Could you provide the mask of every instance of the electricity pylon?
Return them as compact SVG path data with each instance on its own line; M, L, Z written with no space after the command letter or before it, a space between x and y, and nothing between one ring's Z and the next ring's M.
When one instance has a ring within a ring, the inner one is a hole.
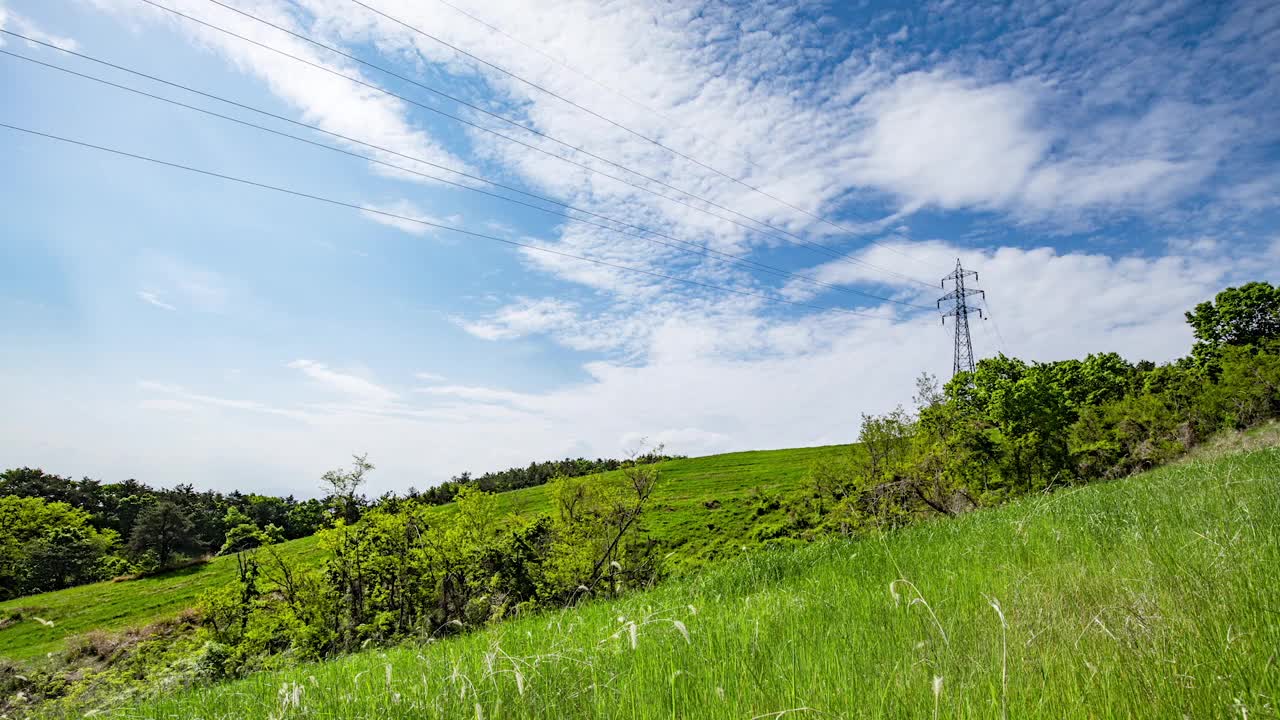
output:
M953 370L953 376L961 372L973 372L975 364L968 318L969 314L975 312L985 320L981 308L970 308L966 298L975 295L982 295L985 299L985 292L979 288L966 288L965 281L966 276L972 276L976 284L978 280L978 272L964 270L958 258L955 270L941 280L941 287L945 289L947 280L953 281L956 287L937 301L939 311L943 302L952 302L952 308L942 314L943 325L947 316L953 316L955 320L955 336Z

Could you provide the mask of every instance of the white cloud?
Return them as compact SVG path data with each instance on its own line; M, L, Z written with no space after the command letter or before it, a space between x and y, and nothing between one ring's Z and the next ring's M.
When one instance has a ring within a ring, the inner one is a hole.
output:
M617 456L633 448L640 437L666 444L669 452L695 455L726 451L848 442L856 437L859 412L882 412L910 399L915 377L924 370L946 377L951 367L951 326L942 327L933 314L875 319L833 314L763 319L750 315L714 317L692 313L667 318L643 335L645 350L639 361L602 360L586 364L587 379L532 393L481 385L428 385L405 397L362 376L303 359L289 366L337 393L342 402L319 406L302 393L289 402L229 400L175 386L148 382L139 389L183 404L150 411L183 417L138 438L114 438L123 448L178 442L188 424L202 422L186 405L242 414L199 442L237 448L279 473L282 467L301 489L328 466L343 462L348 451L368 451L379 467L370 492L427 484L464 470L484 471L567 454ZM1130 359L1168 360L1187 352L1192 340L1181 313L1239 278L1247 258L1176 255L1155 258L1059 252L1049 248L973 251L937 242L914 245L912 251L940 261L960 255L979 266L993 321L973 320L975 350L982 357L1002 350L1033 360L1053 360L1113 349ZM888 250L876 249L865 256L887 266L907 261ZM836 282L858 268L844 263L821 267ZM185 464L196 480L223 481Z
M237 294L233 289L234 282L219 272L170 255L151 252L142 254L135 262L138 283L149 289L138 293L139 298L153 305L169 310L175 309L175 302L184 307L207 313L225 314L236 306Z
M438 386L423 388L416 391L426 395L444 397L464 401L486 403L500 403L536 406L537 398L524 394L502 389L479 386L454 386Z
M1280 172L1246 181L1240 183L1225 189L1221 194L1225 201L1245 211L1259 211L1280 207Z
M446 381L447 377L438 373L428 372L419 372L414 375L419 380L429 383L437 383Z
M277 416L306 423L313 421L313 417L306 412L273 406L253 400L230 399L191 391L179 385L149 380L137 382L138 389L149 394L157 394L163 397L144 400L141 406L147 410L173 410L178 409L189 410L199 406Z
M861 157L853 166L862 182L893 192L911 207L933 205L946 208L1004 206L1018 196L1034 166L1042 159L1052 140L1046 132L1033 127L1037 89L1027 84L1002 83L983 86L971 80L936 72L914 73L897 78L891 85L870 95L857 107L868 124L859 144Z
M686 427L660 430L651 434L628 433L621 438L621 447L625 449L622 454L651 452L661 445L665 453L675 447L700 447L703 453L713 453L718 448L726 450L732 448L732 438L721 433L695 428Z
M1003 210L1018 216L1064 215L1088 208L1128 207L1145 211L1162 207L1196 187L1214 168L1225 142L1225 130L1201 126L1203 111L1175 103L1158 105L1141 117L1099 123L1091 127L1067 129L1050 125L1046 116L1052 89L1040 83L1012 82L980 84L971 78L936 71L899 76L891 85L870 94L857 106L868 126L858 143L862 156L853 166L857 179L898 196L908 209L927 207L950 209L973 208Z
M1247 134L1214 103L1193 104L1176 94L1132 113L1103 113L1081 122L1059 111L1086 91L1090 103L1103 103L1104 92L1065 61L1060 68L1027 62L1021 68L920 56L910 26L889 17L881 27L898 28L889 39L865 38L854 52L780 53L779 37L798 47L835 47L825 29L800 20L782 4L761 3L746 14L713 7L661 8L641 0L600 7L579 0L541 8L510 0L474 9L575 67L590 68L592 79L576 74L456 13L405 0L383 0L377 7L543 84L811 212L824 212L868 189L891 195L907 211L929 207L997 210L1021 219L1051 220L1074 227L1080 213L1131 212L1153 214L1193 192ZM823 239L833 229L480 65L359 6L333 0L261 0L252 10L288 27L349 47L385 63L418 64L409 74L426 79L441 71L483 81L486 105L663 181L808 238ZM461 168L461 161L423 128L422 113L405 103L163 14L147 12L220 52L322 126ZM477 157L571 203L735 253L786 242L644 193L482 133L465 131ZM648 243L570 224L547 246L640 269L668 269L738 287L755 287L758 280ZM632 303L675 292L698 298L704 293L619 271L526 250L528 267ZM998 50L1009 57L1067 51L1100 55L1117 44L1080 32L1049 43L1040 28L1025 28L1026 8L1008 11L1011 29ZM363 69L236 15L185 0L178 7L350 75ZM1099 57L1110 84L1151 82L1122 69L1133 64ZM1158 21L1159 14L1134 12L1103 33L1138 32ZM621 89L671 121L603 90L598 82ZM416 234L427 228L384 216L370 218ZM502 130L538 146L555 147L507 126ZM712 212L752 227L753 221L715 208ZM813 65L834 62L835 71L812 75ZM958 23L967 10L952 8L945 20ZM957 47L955 57L992 48ZM404 201L385 207L421 214ZM866 233L876 225L844 219ZM1067 22L1094 21L1065 13ZM625 172L591 161L612 174Z
M576 317L576 308L574 304L551 298L535 300L525 298L505 307L483 320L474 321L456 320L457 324L472 335L485 340L505 340L567 327L575 323Z
M79 49L79 45L74 39L46 32L31 20L5 7L4 3L0 3L0 29L6 29L26 36L34 40L51 44L57 47L74 51ZM10 36L0 35L0 47L12 40ZM24 43L34 48L39 47L33 43Z
M299 359L288 363L287 367L300 371L309 378L326 387L347 396L351 399L368 403L375 406L385 405L396 400L398 396L395 392L361 376L355 374L334 370L322 363L304 359Z
M147 291L138 291L137 296L145 302L159 308L169 311L175 311L176 307L161 300L156 293Z
M1223 243L1219 238L1208 236L1170 238L1166 243L1167 247L1173 252L1185 255L1194 255L1215 256L1220 254L1223 248Z
M365 204L362 215L375 222L389 226L410 234L419 236L447 232L422 223L430 223L458 227L462 225L462 217L456 214L441 218L430 215L409 200L403 200L382 204Z
M470 166L408 120L409 106L404 102L318 68L324 68L373 84L381 79L367 78L356 63L340 59L314 46L225 9L196 0L171 0L166 6L304 59L315 66L308 66L242 40L140 3L118 3L88 0L102 10L119 14L129 20L144 20L168 27L225 57L241 71L265 83L272 93L296 109L303 120L335 133L352 137L409 156L467 171ZM317 30L299 25L299 14L286 3L270 0L254 4L250 11L278 25L302 32ZM430 174L433 169L392 153L374 151L375 158ZM327 17L339 17L352 11L334 6L326 8ZM422 181L420 177L392 171L396 177ZM370 165L372 171L386 175L385 166ZM352 144L352 149L369 154L366 147Z

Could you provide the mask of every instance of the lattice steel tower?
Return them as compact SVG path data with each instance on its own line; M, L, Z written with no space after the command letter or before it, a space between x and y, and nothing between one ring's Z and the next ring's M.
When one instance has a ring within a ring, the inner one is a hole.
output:
M948 281L954 281L955 288L937 301L939 311L943 302L952 302L951 309L942 314L943 325L947 316L955 316L955 334L953 376L963 371L970 372L974 371L975 363L968 319L970 313L976 312L980 317L984 317L981 308L972 308L968 305L967 298L974 295L981 295L985 298L984 290L974 288L966 288L965 281L966 276L972 276L976 284L978 280L978 272L964 270L958 258L955 270L941 280L941 285L944 290Z

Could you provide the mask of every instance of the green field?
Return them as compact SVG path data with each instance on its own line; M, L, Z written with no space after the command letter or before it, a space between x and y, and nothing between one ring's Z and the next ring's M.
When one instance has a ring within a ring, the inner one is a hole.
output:
M798 492L815 460L850 449L848 445L825 447L736 453L660 463L660 483L651 500L646 526L652 536L662 541L673 554L667 560L668 570L678 575L723 557L739 554L743 545L751 545L749 530L754 522L778 522L781 510L756 514L755 492ZM225 557L177 573L131 581L98 583L0 603L0 615L16 609L54 623L52 627L28 619L0 629L0 657L28 660L62 648L67 638L93 630L117 630L144 625L193 606L202 593L236 580L235 558ZM501 510L514 513L534 513L550 511L545 485L498 495ZM319 559L321 550L313 537L279 545L285 557ZM449 513L453 506L442 506L438 512Z
M455 639L362 654L159 697L117 715L134 718L661 718L881 717L1082 718L1277 717L1280 676L1275 654L1280 646L1280 448L1187 461L1126 480L1060 491L952 520L924 523L891 535L746 554L650 592L510 622Z

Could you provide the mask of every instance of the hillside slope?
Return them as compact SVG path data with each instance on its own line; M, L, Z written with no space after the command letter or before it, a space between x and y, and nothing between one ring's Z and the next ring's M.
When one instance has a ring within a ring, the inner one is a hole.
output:
M1274 585L1280 574L1280 449L1273 448L1181 463L1126 480L1058 492L952 520L922 524L890 536L747 554L700 575L621 599L506 623L461 638L358 655L157 698L121 712L129 718L364 717L583 718L919 717L1272 717L1280 694Z
M678 574L753 545L748 532L753 523L774 521L781 511L775 508L757 512L756 493L790 493L801 489L813 463L825 456L850 451L850 445L809 448L745 452L670 461L659 464L660 483L652 499L646 524L649 532L673 553L667 560L668 570ZM67 637L94 630L116 630L144 625L193 606L201 594L235 580L235 558L223 557L201 566L156 577L117 583L103 582L0 603L0 656L24 661L62 648ZM532 514L551 510L545 485L499 494L499 508L507 512ZM277 546L286 557L320 560L321 551L315 538L304 538ZM26 619L4 626L3 617L18 610ZM52 627L31 619L31 615L53 623ZM453 506L445 505L437 511L450 513Z
M851 717L1274 717L1280 692L1274 588L1280 573L1280 447L1177 464L1120 482L1072 489L947 521L923 524L883 538L826 542L794 550L753 553L655 591L516 621L447 641L374 652L159 698L127 709L127 717L427 717L778 717L784 714Z

